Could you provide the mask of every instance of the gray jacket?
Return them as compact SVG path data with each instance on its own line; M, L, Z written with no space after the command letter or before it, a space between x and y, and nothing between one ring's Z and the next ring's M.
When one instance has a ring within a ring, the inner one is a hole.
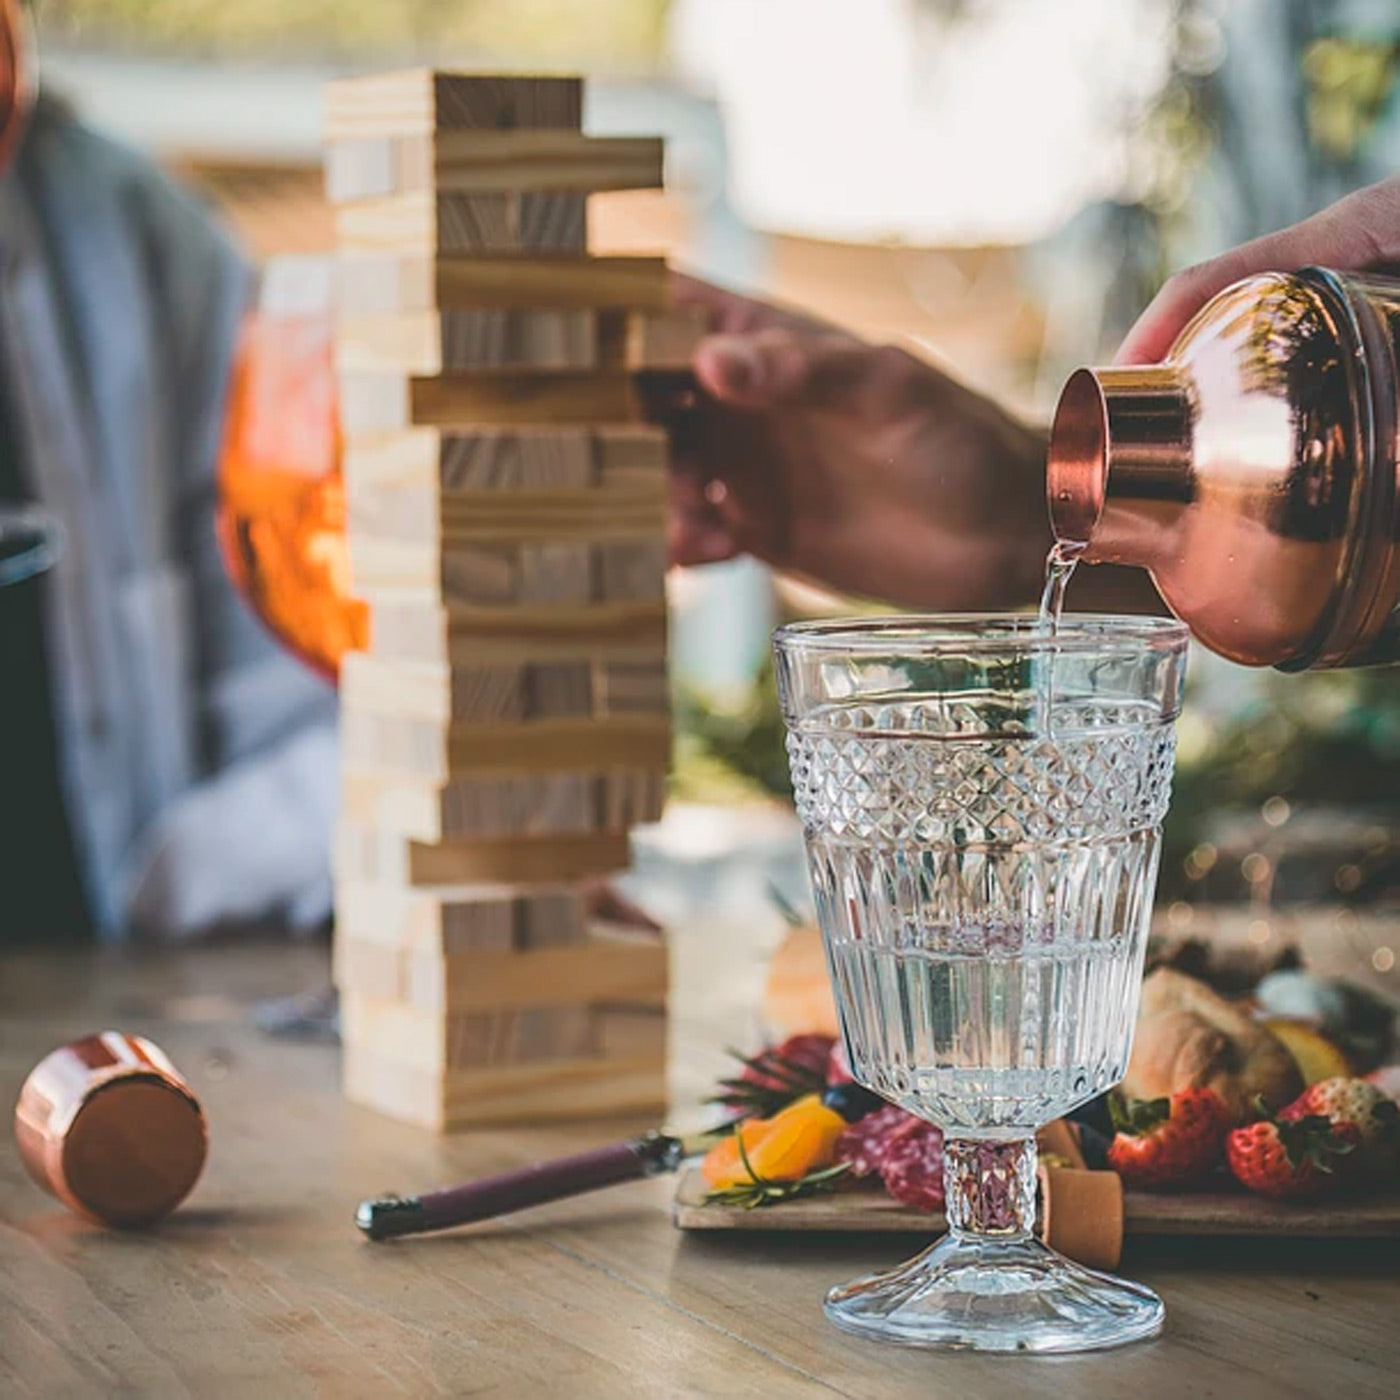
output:
M48 588L53 693L64 789L94 921L107 937L134 930L169 937L242 920L314 923L330 912L329 848L336 789L335 701L332 690L283 652L239 600L224 571L215 536L216 474L224 396L237 325L251 289L245 268L193 199L175 189L146 161L87 131L58 105L42 100L14 165L0 182L0 369L12 400L18 448L38 500L67 526L67 547Z

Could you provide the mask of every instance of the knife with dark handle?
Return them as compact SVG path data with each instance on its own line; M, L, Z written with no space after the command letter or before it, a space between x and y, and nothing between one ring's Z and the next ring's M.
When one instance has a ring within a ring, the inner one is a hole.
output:
M633 1180L676 1171L688 1157L704 1150L714 1139L710 1134L686 1138L654 1131L641 1136L563 1158L540 1163L454 1187L411 1196L389 1195L361 1202L356 1213L356 1225L372 1241L432 1232L506 1215L519 1210Z

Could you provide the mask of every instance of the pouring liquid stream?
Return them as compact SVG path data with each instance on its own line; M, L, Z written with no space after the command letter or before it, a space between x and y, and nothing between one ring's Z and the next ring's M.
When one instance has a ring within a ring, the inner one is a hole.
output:
M1087 547L1084 543L1069 541L1055 541L1047 556L1045 583L1038 616L1037 630L1053 638L1058 634L1067 588L1078 561ZM1045 658L1043 675L1036 687L1037 728L1048 734L1053 726L1055 679L1055 655L1052 649Z

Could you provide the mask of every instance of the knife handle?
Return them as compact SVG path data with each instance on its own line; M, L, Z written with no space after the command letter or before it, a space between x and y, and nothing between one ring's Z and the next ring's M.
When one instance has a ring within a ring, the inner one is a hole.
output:
M680 1140L664 1134L650 1134L642 1138L613 1143L604 1147L412 1197L388 1196L362 1202L355 1217L359 1229L372 1240L436 1231L504 1215L533 1206L674 1169L683 1155Z

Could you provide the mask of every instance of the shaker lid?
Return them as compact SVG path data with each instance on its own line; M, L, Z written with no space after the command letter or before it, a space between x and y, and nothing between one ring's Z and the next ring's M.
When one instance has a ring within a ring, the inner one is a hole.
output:
M199 1177L208 1151L205 1121L197 1104L183 1089L159 1077L130 1075L108 1081L94 1090L82 1104L64 1136L58 1166L61 1182L54 1182L55 1194L81 1212L104 1224L124 1226L150 1223L168 1214L185 1198Z
M16 1135L23 1163L34 1180L74 1211L101 1224L129 1227L152 1223L176 1208L197 1182L207 1155L207 1123L196 1097L161 1051L141 1038L109 1030L59 1047L36 1066L23 1086L15 1114Z

